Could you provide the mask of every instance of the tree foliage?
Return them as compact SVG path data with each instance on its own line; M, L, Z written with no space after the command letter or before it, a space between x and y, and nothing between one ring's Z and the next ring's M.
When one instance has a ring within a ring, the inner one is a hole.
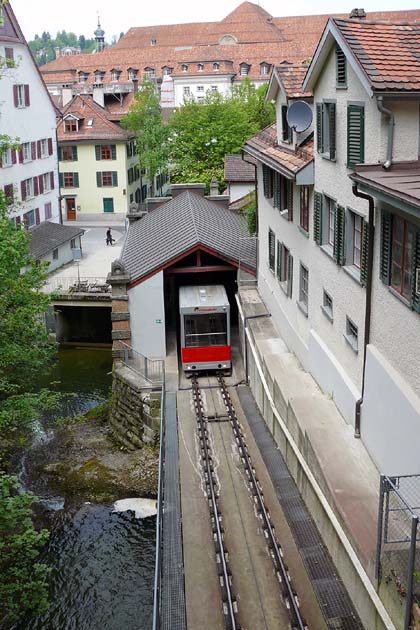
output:
M136 145L142 167L147 169L149 176L152 180L158 172L166 169L169 155L168 150L168 127L162 122L159 98L154 83L149 80L144 79L140 85L133 104L127 116L125 116L121 122L122 126L136 135Z
M83 35L78 36L72 32L67 33L64 29L56 34L55 38L51 37L50 33L44 31L41 36L35 34L34 39L28 42L29 47L34 55L36 61L39 66L43 65L55 59L55 48L74 47L80 46L82 53L89 53L95 50L96 43L94 38L87 38Z

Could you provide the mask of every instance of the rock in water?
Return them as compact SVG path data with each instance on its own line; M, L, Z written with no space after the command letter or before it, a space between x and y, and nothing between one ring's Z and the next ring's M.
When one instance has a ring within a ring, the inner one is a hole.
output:
M126 499L119 500L114 503L114 508L113 512L120 512L131 511L135 513L136 518L140 519L149 517L157 515L157 505L156 500L144 498L128 498Z

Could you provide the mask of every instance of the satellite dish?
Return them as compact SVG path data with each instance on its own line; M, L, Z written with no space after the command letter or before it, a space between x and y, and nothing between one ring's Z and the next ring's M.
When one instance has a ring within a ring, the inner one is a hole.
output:
M296 101L288 108L287 115L287 120L289 127L293 129L297 132L302 132L309 128L312 122L313 117L313 113L311 107L304 101Z

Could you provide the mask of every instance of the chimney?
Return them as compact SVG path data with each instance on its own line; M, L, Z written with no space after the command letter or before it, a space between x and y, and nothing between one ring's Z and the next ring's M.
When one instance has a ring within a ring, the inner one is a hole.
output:
M218 183L216 179L214 178L213 178L210 183L210 196L216 196L219 194Z
M101 87L94 87L93 90L93 99L96 103L102 107L104 107L104 89Z
M138 80L139 79L135 78L133 80L132 78L133 87L133 91L135 95L138 91Z
M208 201L209 201L221 207L226 209L229 207L230 201L230 196L228 195L209 195L205 197Z
M362 8L354 8L351 12L349 16L350 19L366 19L366 13L364 9Z
M205 189L206 187L204 183L184 183L180 184L171 184L171 194L174 198L186 191L194 193L200 196L204 197Z
M62 105L63 107L72 100L73 97L72 90L71 88L63 88L62 91Z

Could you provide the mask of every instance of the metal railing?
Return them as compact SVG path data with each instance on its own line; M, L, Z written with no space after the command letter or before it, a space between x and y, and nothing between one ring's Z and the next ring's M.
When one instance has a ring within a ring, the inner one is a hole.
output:
M152 359L146 357L123 342L120 343L123 354L121 358L122 363L134 371L142 378L153 386L160 386L164 380L164 360Z
M420 604L420 534L418 526L420 515L420 475L411 475L392 477L382 475L380 485L380 495L378 519L378 532L376 556L376 577L379 583L383 578L386 583L394 583L398 593L405 601L404 630L408 630L411 626L412 611L414 603Z
M107 282L107 277L52 277L47 279L43 289L47 293L57 292L62 293L76 293L80 292L87 293L107 293L111 291L111 287Z
M153 619L152 630L159 630L160 626L161 580L162 576L162 559L163 537L163 507L164 489L163 485L164 473L164 457L165 435L165 402L166 398L165 383L165 377L163 371L163 377L161 399L160 428L159 467L158 478L157 510L156 529L156 548L155 567L154 590Z

